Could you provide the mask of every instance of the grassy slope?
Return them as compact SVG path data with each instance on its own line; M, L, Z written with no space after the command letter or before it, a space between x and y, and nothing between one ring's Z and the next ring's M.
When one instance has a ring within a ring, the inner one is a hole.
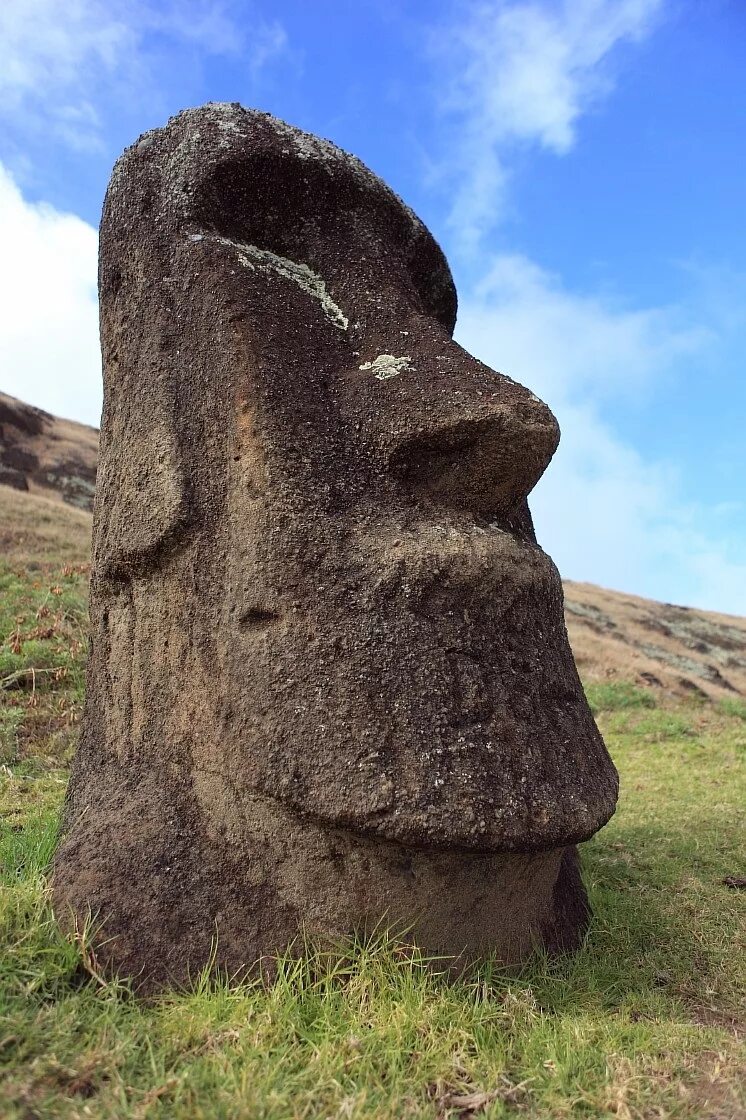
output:
M27 494L0 484L0 555L6 563L30 569L67 564L79 564L87 561L90 547L91 517L89 513L40 494Z
M197 980L194 991L147 1003L132 999L125 986L100 982L83 934L76 944L61 938L50 913L45 880L82 696L86 571L37 561L33 569L0 566L0 866L0 1115L11 1117L313 1117L580 1116L728 1118L746 1116L746 1099L739 1095L739 1071L743 1074L744 964L736 943L743 930L744 894L723 884L724 877L745 874L738 865L746 738L746 707L741 703L662 706L648 693L620 684L593 686L591 699L624 783L620 810L612 822L584 851L595 917L585 949L573 959L550 964L538 959L516 977L488 965L461 983L447 983L387 939L325 957L310 950L300 965L288 961L274 989Z

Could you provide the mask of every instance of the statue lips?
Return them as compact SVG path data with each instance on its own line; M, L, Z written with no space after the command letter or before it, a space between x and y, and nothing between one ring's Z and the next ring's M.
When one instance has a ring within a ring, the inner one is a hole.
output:
M467 517L436 520L434 515L408 524L406 528L388 525L385 539L379 535L385 528L380 524L366 542L381 597L398 595L411 611L434 618L440 612L459 610L465 617L465 624L473 625L477 612L488 610L492 620L508 616L517 596L527 600L535 592L542 594L558 577L556 567L540 546L516 531L505 530L498 522L481 523ZM376 541L389 540L385 546L376 548Z

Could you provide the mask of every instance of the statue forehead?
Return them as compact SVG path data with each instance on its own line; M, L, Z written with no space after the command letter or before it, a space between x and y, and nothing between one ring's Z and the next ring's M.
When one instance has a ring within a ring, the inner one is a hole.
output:
M105 210L113 220L112 241L118 240L118 225L166 223L196 233L206 229L281 255L303 250L325 268L335 259L346 264L365 263L365 254L400 258L426 310L451 332L456 318L456 293L449 267L434 238L409 207L377 176L356 158L328 141L295 128L268 114L232 103L213 103L177 114L165 127L145 133L119 160L109 188ZM107 234L107 222L102 226L102 240Z

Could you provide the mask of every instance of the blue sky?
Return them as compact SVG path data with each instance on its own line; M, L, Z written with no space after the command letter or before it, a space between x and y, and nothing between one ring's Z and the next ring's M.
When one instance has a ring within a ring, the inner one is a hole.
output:
M0 388L59 414L97 424L101 396L95 298L96 224L111 165L125 145L181 108L208 100L235 100L267 110L355 152L398 191L429 225L449 256L461 298L457 338L478 356L536 390L554 409L564 430L560 451L532 497L539 538L566 576L669 601L746 615L745 443L746 235L742 214L746 157L746 7L741 0L400 0L241 2L234 0L3 0L0 20Z

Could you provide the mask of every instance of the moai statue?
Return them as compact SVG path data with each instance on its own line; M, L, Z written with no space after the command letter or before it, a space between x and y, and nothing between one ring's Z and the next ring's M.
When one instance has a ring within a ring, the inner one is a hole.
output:
M53 881L59 916L95 914L103 960L145 987L183 979L204 965L216 940L218 962L232 970L259 965L307 934L325 939L386 924L406 928L427 953L451 957L455 966L491 953L514 963L542 944L554 952L578 945L589 916L574 849L610 819L618 780L584 697L566 636L560 575L535 538L526 498L552 458L560 433L550 410L528 390L473 358L452 340L457 298L448 265L429 231L389 188L353 156L264 114L230 104L185 111L129 148L116 165L105 202L101 231L100 289L105 391L94 527L88 696Z

